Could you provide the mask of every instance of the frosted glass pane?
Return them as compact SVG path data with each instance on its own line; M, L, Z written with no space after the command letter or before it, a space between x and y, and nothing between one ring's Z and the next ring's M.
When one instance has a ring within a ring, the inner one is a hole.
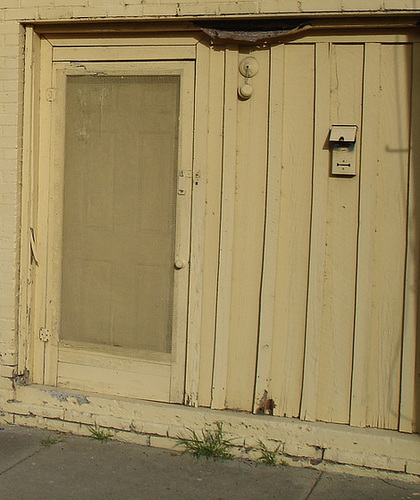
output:
M69 76L67 80L66 107L63 243L62 304L60 338L167 353L171 351L176 185L180 82L178 76Z

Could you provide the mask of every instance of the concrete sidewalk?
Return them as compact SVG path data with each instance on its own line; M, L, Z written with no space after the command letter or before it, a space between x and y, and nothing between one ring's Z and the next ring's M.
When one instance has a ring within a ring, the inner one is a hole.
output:
M114 441L102 442L86 437L59 434L45 430L6 425L0 432L0 499L31 499L123 499L269 499L294 500L401 499L420 498L420 483L323 472L313 469L282 466L273 467L240 460L225 461L199 460L176 452Z

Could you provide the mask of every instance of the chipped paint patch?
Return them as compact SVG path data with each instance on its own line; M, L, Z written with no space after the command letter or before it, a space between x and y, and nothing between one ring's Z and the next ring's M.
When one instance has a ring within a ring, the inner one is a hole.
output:
M43 392L46 392L54 398L58 399L58 401L63 402L68 402L69 398L74 398L80 406L81 405L86 404L90 404L90 402L86 396L71 394L71 393L55 390L50 390L46 391Z

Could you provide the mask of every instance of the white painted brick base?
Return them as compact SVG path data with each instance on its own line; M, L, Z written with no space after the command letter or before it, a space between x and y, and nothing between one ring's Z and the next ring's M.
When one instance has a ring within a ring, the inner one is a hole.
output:
M65 391L43 386L17 386L14 399L6 402L0 415L0 421L22 425L40 427L83 435L91 435L87 427L94 424L112 429L115 438L123 441L166 448L175 448L178 435L188 436L188 429L193 429L198 433L203 429L213 427L218 420L223 422L226 436L233 439L235 444L234 452L238 457L256 459L259 439L273 448L280 443L283 454L281 458L291 465L304 466L369 475L398 473L398 479L420 480L420 436L382 430L352 428L346 425L303 422L299 420L229 411L221 411L109 397L75 391ZM1 390L0 397L11 397Z

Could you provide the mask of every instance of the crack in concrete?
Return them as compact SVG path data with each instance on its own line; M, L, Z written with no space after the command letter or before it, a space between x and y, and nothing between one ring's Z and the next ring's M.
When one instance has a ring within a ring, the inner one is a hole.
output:
M304 500L308 500L314 490L318 484L324 472L325 471L321 471L319 475L315 481L308 494L304 499Z
M379 478L381 481L390 486L392 486L403 490L404 491L409 491L408 489L402 486L392 483L391 483L387 480L383 478Z
M4 470L0 471L0 476L1 476L14 468L27 460L31 459L33 457L37 454L41 452L43 449L42 447L37 450L36 450L31 454L23 458L9 467Z

